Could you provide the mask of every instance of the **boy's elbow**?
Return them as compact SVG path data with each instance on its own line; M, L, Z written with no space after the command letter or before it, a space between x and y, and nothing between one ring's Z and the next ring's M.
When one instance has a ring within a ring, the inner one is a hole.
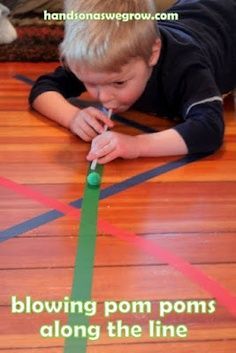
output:
M217 122L213 121L208 130L209 134L208 137L206 141L206 148L204 152L215 152L222 146L224 139L224 123L223 119L219 119Z
M213 153L219 149L222 146L224 138L224 121L221 115L217 116L208 116L208 119L203 118L199 118L199 116L195 116L181 124L177 125L175 128L180 134L183 138L187 146L189 154L198 153Z
M213 102L203 106L203 107L200 106L193 109L190 119L187 119L185 123L186 127L185 135L189 153L214 153L222 146L224 138L224 129L223 108L221 102L217 103Z

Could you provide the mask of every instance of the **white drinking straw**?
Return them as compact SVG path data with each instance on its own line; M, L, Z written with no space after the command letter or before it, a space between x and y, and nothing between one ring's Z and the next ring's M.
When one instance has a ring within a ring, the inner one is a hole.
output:
M93 170L95 170L98 162L98 159L94 159L91 164L91 165L90 169ZM109 108L107 117L110 119L112 115L112 109L110 109ZM105 125L104 128L103 132L107 131L108 127L109 126Z

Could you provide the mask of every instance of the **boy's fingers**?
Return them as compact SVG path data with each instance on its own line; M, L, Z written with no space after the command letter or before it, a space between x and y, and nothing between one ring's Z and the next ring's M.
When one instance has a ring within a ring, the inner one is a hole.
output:
M90 140L91 142L96 135L96 133L93 129L88 126L82 126L80 130L81 132L89 138L89 142Z
M84 139L84 133L90 137L90 140L94 138L97 135L95 130L83 119L85 119L84 115L83 117L77 117L72 123L70 127L71 131L75 134L79 136L83 139ZM82 134L83 136L83 137L81 136Z
M103 146L98 149L92 149L91 151L91 155L92 153L94 157L101 157L106 155L112 151L114 149L111 144L107 144Z
M88 132L82 129L80 129L79 134L78 134L80 138L82 138L84 141L88 142L92 141L93 137L92 137L87 133Z
M117 153L116 151L112 151L112 152L101 158L98 158L98 163L101 164L105 164L113 160L118 157Z
M75 133L81 137L84 140L88 142L88 141L92 141L95 136L96 136L96 132L88 125L84 122L81 122L81 125L78 127L77 132L75 129Z
M114 122L112 120L105 116L103 121L105 125L106 125L110 128L113 128L114 126Z
M91 146L91 151L96 151L96 152L104 148L104 146L108 145L110 144L112 140L111 137L111 133L109 132L105 132L101 135L98 135L97 137L93 139Z
M87 157L88 160L92 160L96 158L102 158L110 154L116 149L114 143L113 145L112 141L106 141L108 142L103 141L103 143L99 145L94 146L93 144L91 148L91 149Z
M78 135L81 139L87 142L90 142L91 140L91 138L85 133L81 130L79 134Z
M104 131L104 127L103 124L101 125L96 118L92 117L91 115L87 115L85 119L87 124L98 133L100 134Z
M112 128L114 126L114 122L110 119L103 113L100 111L96 109L94 109L95 114L95 118L96 118L104 123L104 125L106 125L110 128Z
M94 154L90 152L89 153L86 158L88 162L89 161L92 161L98 157Z

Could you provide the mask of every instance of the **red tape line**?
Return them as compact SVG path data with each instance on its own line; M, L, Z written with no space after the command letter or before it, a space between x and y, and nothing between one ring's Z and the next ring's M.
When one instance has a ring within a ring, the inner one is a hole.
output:
M32 199L50 208L56 209L58 211L64 214L78 217L81 213L80 210L70 205L64 203L58 200L50 198L42 194L42 193L25 186L3 177L0 177L0 185L1 185L19 194L21 194L28 198Z
M122 230L112 225L104 220L98 220L98 226L100 230L132 244L138 248L148 253L154 257L163 260L192 281L196 283L203 289L210 294L235 317L236 315L236 296L231 294L231 293L212 278L205 274L202 270L198 269L185 260L169 251L155 244L151 240L146 240L129 231ZM55 199L50 198L37 191L23 185L18 184L6 178L0 177L0 185L34 200L38 201L42 204L57 210L66 215L70 215L79 219L81 212L74 207L63 203Z
M223 287L216 281L204 273L202 270L198 269L182 258L174 254L168 250L155 244L155 243L149 240L146 240L139 236L134 233L127 231L119 229L105 221L99 220L98 223L99 228L108 233L118 238L126 241L132 244L136 247L148 253L154 257L162 260L167 263L180 272L192 281L196 283L203 289L207 292L211 294L214 298L232 314L236 317L236 296L232 295L228 290Z

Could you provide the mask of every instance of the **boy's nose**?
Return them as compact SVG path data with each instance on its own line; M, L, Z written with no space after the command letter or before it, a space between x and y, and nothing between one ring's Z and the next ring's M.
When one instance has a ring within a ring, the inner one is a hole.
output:
M112 99L112 96L110 92L109 93L109 89L105 88L98 88L98 92L97 90L98 96L98 100L104 105L108 104Z

